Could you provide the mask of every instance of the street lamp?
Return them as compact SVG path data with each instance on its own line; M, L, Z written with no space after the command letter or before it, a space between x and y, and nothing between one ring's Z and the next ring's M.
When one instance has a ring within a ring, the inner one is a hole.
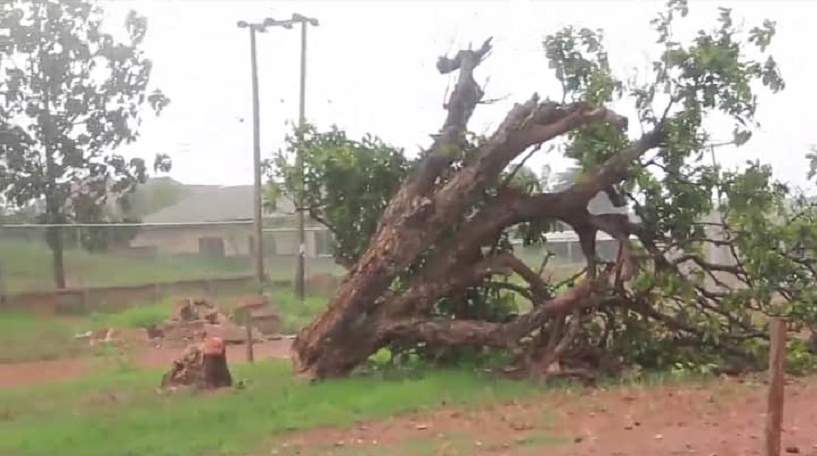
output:
M290 20L278 21L273 25L279 25L291 30L293 24L297 23L301 24L300 77L298 141L299 145L296 157L296 170L301 184L297 198L299 245L299 250L295 281L295 291L299 299L303 302L305 295L305 216L303 208L305 196L303 152L301 145L303 140L303 131L305 124L306 57L307 43L307 25L318 26L320 22L316 19L295 12Z
M256 33L264 33L266 28L279 25L291 29L292 25L288 23L282 23L271 18L266 18L261 22L252 23L242 20L237 23L238 28L248 28L250 39L251 75L252 87L253 123L253 163L254 185L253 221L255 242L254 246L255 273L259 286L259 292L263 292L264 285L266 281L264 270L262 223L262 196L260 138L260 109L258 79Z

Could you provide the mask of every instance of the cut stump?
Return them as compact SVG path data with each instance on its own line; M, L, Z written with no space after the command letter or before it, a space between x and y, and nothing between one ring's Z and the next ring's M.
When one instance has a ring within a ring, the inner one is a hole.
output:
M162 389L178 387L192 387L198 389L214 389L232 386L232 377L227 364L225 343L219 338L215 337L207 337L203 342L188 346L180 357L174 360L170 370L163 376L161 384Z

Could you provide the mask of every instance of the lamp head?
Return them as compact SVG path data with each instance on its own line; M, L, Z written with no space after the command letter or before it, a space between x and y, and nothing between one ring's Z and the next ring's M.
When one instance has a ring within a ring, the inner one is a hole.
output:
M308 23L313 26L318 26L319 24L318 20L314 18L307 17L303 15L298 13L294 13L292 16L292 20L295 21L300 22L304 22Z

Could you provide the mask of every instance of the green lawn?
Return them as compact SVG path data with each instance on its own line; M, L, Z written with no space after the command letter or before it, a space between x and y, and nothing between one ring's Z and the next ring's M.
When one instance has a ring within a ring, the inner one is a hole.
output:
M374 376L307 385L292 381L289 363L265 361L252 365L238 365L233 368L235 379L247 379L247 387L216 394L197 395L182 393L160 396L154 390L162 373L145 371L112 373L85 380L28 388L11 388L0 391L0 454L19 456L49 456L60 455L83 456L201 456L269 454L284 432L321 427L345 428L360 420L383 418L398 413L427 410L444 404L464 406L506 400L534 393L537 387L529 383L490 379L468 371L430 371L413 379L387 380Z
M89 353L87 343L83 345L74 342L75 327L65 322L41 319L29 314L5 312L0 312L0 363L7 363L46 360L68 357L74 357Z
M232 261L228 258L214 259L203 258L161 257L147 259L133 258L111 254L93 254L78 250L65 250L66 278L70 286L110 286L174 281L178 280L247 274L252 273L248 260ZM8 292L35 290L48 290L54 288L51 272L51 254L44 245L2 241L0 245L0 258Z
M252 273L252 261L247 258L209 258L197 255L181 256L160 255L150 258L135 258L109 253L90 253L83 250L71 249L65 251L66 277L69 287L98 287L141 284L234 276ZM0 267L3 273L7 292L50 290L54 288L51 270L51 255L45 244L28 241L0 240ZM264 262L272 280L288 280L293 279L297 258L289 256L270 256ZM343 270L335 264L331 258L307 258L307 274L323 273L342 274ZM531 248L519 248L516 254L533 268L539 268L543 254L543 250ZM558 277L567 276L580 269L580 265L568 264L558 260L551 260L550 268Z
M87 344L75 343L74 335L85 331L109 328L141 328L168 320L177 300L169 298L160 302L136 305L114 313L92 313L87 315L74 317L70 321L39 317L32 314L0 311L0 363L44 360L79 356L90 353ZM282 332L286 334L294 334L326 307L327 298L312 296L307 296L303 304L288 290L279 290L271 292L271 300L279 311L282 319ZM224 312L229 312L235 303L230 298L215 301Z
M197 255L183 256L158 255L152 258L133 258L122 255L99 253L94 254L76 249L65 251L66 277L69 287L98 287L155 283L172 281L226 277L252 273L252 262L247 258L209 258ZM44 244L9 241L4 239L0 244L0 267L4 275L7 292L50 290L54 288L51 269L51 254ZM295 269L295 257L267 257L265 264L273 280L292 279ZM308 258L307 263L307 273L340 272L330 258Z

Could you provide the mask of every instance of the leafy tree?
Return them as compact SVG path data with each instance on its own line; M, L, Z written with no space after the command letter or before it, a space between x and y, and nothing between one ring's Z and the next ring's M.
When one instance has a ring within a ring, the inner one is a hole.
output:
M21 208L35 200L45 199L45 212L39 220L48 224L105 221L105 205L111 200L127 206L127 195L148 176L144 159L128 159L113 152L117 147L136 140L144 106L158 114L170 102L159 90L148 90L152 64L140 48L147 30L147 20L134 12L128 14L121 39L102 30L104 11L98 2L90 0L50 0L28 1L13 0L0 3L0 28L11 31L9 38L0 44L0 133L0 188L9 202ZM47 240L52 253L55 285L60 288L65 286L63 258L63 237L60 227L48 227ZM153 169L168 170L170 165L168 157L160 153L156 158Z
M153 213L176 204L191 193L191 189L183 184L168 177L153 177L144 184L138 186L136 190L127 198L130 206L128 214L133 217L142 217Z
M368 152L346 145L343 132L315 133L303 145L308 162L317 163L308 179L329 222L380 216L341 237L339 246L355 232L353 264L325 313L301 331L293 347L293 367L302 377L323 378L346 375L381 347L410 344L419 347L486 347L513 353L514 366L542 376L555 361L582 373L590 368L615 374L625 367L713 370L749 369L761 366L766 340L762 315L785 315L805 324L815 324L816 211L772 177L770 167L754 162L738 170L724 170L706 159L709 140L705 119L715 114L734 121L734 144L741 145L750 139L760 91L778 92L785 86L768 48L776 29L771 20L749 30L736 26L730 10L722 8L714 28L700 31L687 43L672 35L673 24L688 15L687 2L672 0L652 23L663 51L649 80L625 82L612 73L600 31L570 26L545 38L544 53L563 88L560 102L532 97L511 109L492 136L478 138L467 131L467 122L484 95L472 74L491 49L490 39L480 48L440 58L437 67L442 74L459 71L459 80L447 103L448 117L428 150L401 170L387 173L390 178L406 173L400 184L377 178L366 184L367 173L335 164L348 151ZM507 242L509 229L517 229L527 244L538 244L557 221L576 231L587 263L580 278L558 283L541 276L516 257ZM556 138L566 138L565 155L577 161L580 170L568 185L556 189L516 173L511 161ZM507 300L530 300L527 314L498 319L495 313L451 310L461 302L479 303L479 295L493 304L480 309L500 309ZM631 207L639 222L621 213L593 214L587 204L602 191L614 207ZM604 261L597 255L596 234L603 231L620 242L616 261ZM641 134L630 133L630 121L605 106L630 101L636 109ZM284 187L297 189L293 167L281 166Z
M295 133L286 137L287 147L273 158L270 169L271 179L266 200L272 204L281 194L293 201L298 201L300 191L304 188L304 208L313 219L327 226L336 239L334 256L337 263L349 268L367 248L369 235L374 232L380 215L407 173L410 163L401 150L387 145L377 138L368 136L358 140L349 139L345 133L336 128L324 133L319 132L312 126L306 126L300 144ZM295 164L295 157L300 146L304 159L303 182Z

